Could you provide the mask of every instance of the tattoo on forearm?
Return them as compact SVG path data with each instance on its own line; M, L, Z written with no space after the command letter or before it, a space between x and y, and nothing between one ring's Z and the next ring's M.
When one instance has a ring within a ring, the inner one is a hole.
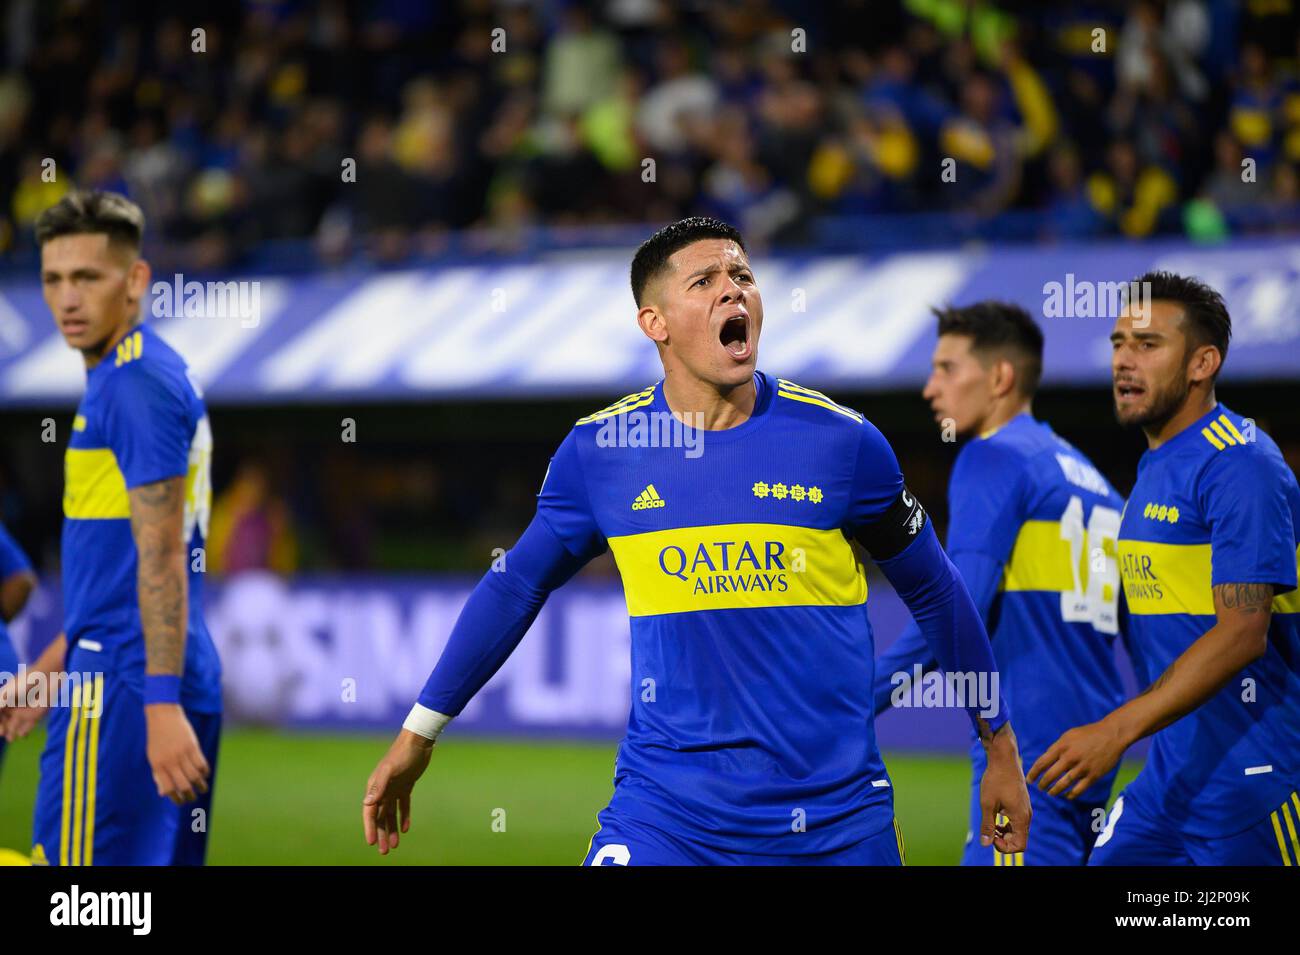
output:
M1213 592L1225 608L1237 610L1243 613L1252 614L1265 612L1270 609L1274 593L1273 585L1267 584L1225 583L1213 587Z
M135 488L130 491L131 527L137 550L138 566L137 585L142 627L146 645L146 672L180 674L183 670L187 619L187 580L184 544L181 540L184 504L183 478L177 477Z

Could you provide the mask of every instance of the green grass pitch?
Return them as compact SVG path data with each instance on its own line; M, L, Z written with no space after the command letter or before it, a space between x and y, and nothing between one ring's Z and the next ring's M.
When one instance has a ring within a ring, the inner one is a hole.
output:
M365 781L392 737L367 735L326 735L241 728L228 731L222 741L209 856L210 864L297 865L414 864L418 865L579 864L596 827L595 816L611 796L614 745L486 740L445 736L415 794L411 832L386 860L363 842L359 810ZM910 865L956 864L965 835L969 763L962 757L886 753ZM9 748L0 777L0 847L28 851L38 755L43 741L39 732ZM1137 765L1124 765L1116 792L1136 773ZM504 819L504 831L494 830L494 821Z

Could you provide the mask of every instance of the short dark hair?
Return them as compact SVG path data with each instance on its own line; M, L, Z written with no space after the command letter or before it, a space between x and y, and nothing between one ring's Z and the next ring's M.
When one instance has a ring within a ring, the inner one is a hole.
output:
M1036 393L1042 374L1043 333L1026 309L1013 303L989 300L961 307L949 306L932 310L938 321L938 334L964 335L970 338L973 352L1010 351L1017 357L1017 388L1024 396L1031 397Z
M631 266L631 284L635 302L639 308L642 304L644 291L648 284L668 267L668 261L675 252L697 241L712 238L728 239L736 243L742 250L747 252L740 232L730 225L716 218L704 216L683 218L660 229L641 244L634 257Z
M127 246L139 253L145 225L144 215L139 206L119 193L95 190L74 190L39 215L35 223L35 236L39 246L57 237L78 234L106 234L111 243Z
M1222 296L1212 287L1197 279L1166 271L1150 271L1134 280L1145 295L1149 286L1149 301L1167 301L1181 306L1186 322L1188 351L1206 345L1212 345L1220 352L1221 364L1226 361L1231 334L1231 320Z

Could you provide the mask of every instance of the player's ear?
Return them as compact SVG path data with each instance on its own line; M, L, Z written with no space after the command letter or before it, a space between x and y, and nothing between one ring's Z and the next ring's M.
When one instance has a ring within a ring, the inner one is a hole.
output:
M992 387L995 396L1000 398L1011 392L1016 387L1016 369L1014 363L1009 359L1004 357L999 359L994 363L992 381Z
M1198 382L1212 379L1218 371L1222 363L1221 355L1217 347L1207 344L1199 347L1193 352L1189 366L1188 374L1192 382Z
M143 299L148 288L151 276L151 270L149 264L142 258L136 257L129 268L127 278L127 290L129 300L134 304L139 303Z
M666 321L663 315L655 305L648 303L641 307L637 314L637 321L644 334L653 341L660 343L665 342L668 336Z

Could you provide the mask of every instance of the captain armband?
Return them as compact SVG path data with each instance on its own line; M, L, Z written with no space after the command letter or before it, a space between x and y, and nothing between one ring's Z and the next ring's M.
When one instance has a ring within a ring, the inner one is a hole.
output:
M926 526L928 518L923 506L904 486L895 500L874 522L859 529L856 536L875 561L887 560L896 556L908 548Z

